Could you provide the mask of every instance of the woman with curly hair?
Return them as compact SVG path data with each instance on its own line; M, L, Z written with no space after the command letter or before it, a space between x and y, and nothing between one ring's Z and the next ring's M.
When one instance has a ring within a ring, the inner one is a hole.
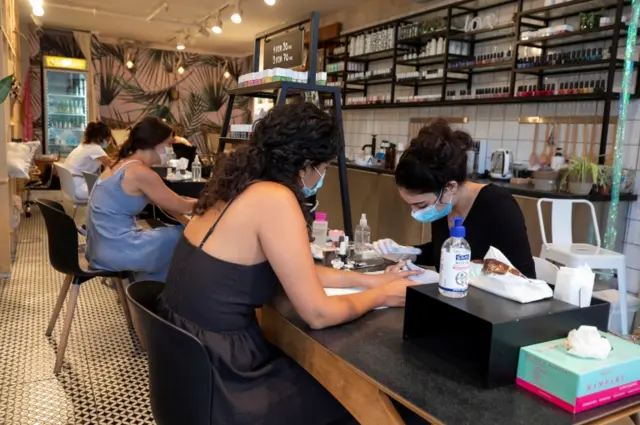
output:
M315 266L312 257L307 226L301 203L321 186L330 161L336 158L342 147L336 120L311 103L277 106L255 124L251 142L228 156L216 169L197 204L194 217L187 227L176 248L164 291L159 300L160 311L168 320L199 338L209 351L213 379L212 424L239 425L319 425L355 423L341 405L303 369L266 341L256 319L255 308L272 301L281 285L302 319L312 328L319 329L351 321L380 306L404 306L408 273L369 276L354 272L347 273ZM338 297L328 297L322 287L368 287L358 294Z
M483 259L491 245L503 252L518 270L528 277L535 278L536 274L523 214L515 199L507 190L492 184L479 184L468 180L466 170L467 156L466 151L472 148L472 137L463 131L452 130L446 120L440 118L423 127L402 156L395 172L395 178L401 198L411 206L413 218L419 222L431 223L432 241L418 247L422 252L415 261L419 264L439 268L441 247L448 237L453 217L462 216L466 230L466 240L470 243L472 260ZM373 243L379 254L389 256L397 244L388 238Z

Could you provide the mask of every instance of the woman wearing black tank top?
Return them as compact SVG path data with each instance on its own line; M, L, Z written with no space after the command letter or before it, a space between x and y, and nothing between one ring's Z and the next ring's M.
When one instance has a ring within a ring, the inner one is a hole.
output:
M345 273L315 266L310 251L309 236L301 203L320 187L329 162L335 158L342 147L336 119L315 106L306 103L278 106L257 122L249 145L240 148L218 164L196 207L194 216L177 245L160 303L161 310L167 319L199 338L209 350L214 387L212 404L214 412L212 424L237 425L332 425L355 422L341 405L303 369L267 342L256 320L254 309L271 301L281 284L298 313L311 328L319 329L351 321L379 306L404 306L408 272L370 276L353 272ZM361 293L339 297L328 297L322 287L354 287L369 288Z

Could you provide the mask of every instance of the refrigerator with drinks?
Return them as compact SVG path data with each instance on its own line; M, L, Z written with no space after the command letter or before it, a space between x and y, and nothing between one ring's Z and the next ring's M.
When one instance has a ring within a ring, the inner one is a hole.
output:
M85 128L88 122L87 86L87 61L83 59L58 57L54 56L43 56L43 115L44 137L43 148L47 154L59 154L64 157L68 154L81 142Z

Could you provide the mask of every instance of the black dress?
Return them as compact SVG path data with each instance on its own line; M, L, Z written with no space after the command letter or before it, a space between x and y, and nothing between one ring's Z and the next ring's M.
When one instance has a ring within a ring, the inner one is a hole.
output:
M470 245L472 260L483 259L488 249L492 246L500 250L511 262L516 268L529 278L536 278L535 267L528 239L524 216L514 197L505 189L489 183L480 190L465 219L463 224L466 230L465 238ZM449 225L446 217L432 223L432 241L418 247L422 249L422 254L418 256L416 263L427 266L434 266L439 269L442 244L450 237Z
M164 292L159 299L159 311L166 319L195 336L206 346L210 358L213 383L212 407L213 411L212 425L332 425L357 423L337 401L308 373L266 340L255 316L255 309L272 300L280 283L268 262L249 266L227 262L210 256L201 249L226 210L226 207L198 247L194 246L183 235L176 246Z

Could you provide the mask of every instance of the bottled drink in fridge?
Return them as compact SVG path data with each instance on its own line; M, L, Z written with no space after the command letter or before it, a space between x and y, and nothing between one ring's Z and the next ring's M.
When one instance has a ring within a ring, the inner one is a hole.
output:
M193 180L196 181L200 180L201 178L202 167L198 156L196 155L193 162L191 167L192 177Z
M370 242L370 229L367 222L366 214L363 213L360 220L359 225L355 229L355 251L358 255L367 250L367 246Z

